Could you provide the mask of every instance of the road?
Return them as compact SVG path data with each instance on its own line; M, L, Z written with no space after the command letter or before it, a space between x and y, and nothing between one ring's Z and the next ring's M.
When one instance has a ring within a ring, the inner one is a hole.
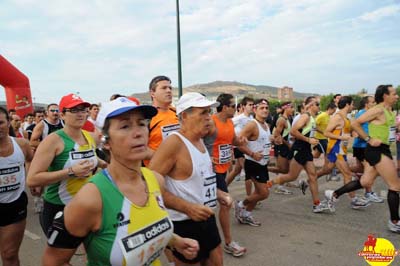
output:
M315 214L311 210L312 203L309 190L305 196L297 188L289 188L295 193L291 195L279 195L272 192L269 198L263 202L261 207L254 211L254 216L263 223L261 227L254 227L239 224L234 220L232 212L232 232L234 239L248 248L247 254L240 258L235 258L229 255L224 254L224 264L232 266L307 266L346 266L367 265L364 259L356 254L363 249L363 244L370 233L379 238L384 238L392 242L396 249L400 249L400 235L389 232L386 225L389 215L386 199L384 204L375 203L364 210L352 210L349 205L350 201L346 195L341 197L334 214L329 213ZM37 215L32 212L32 199L29 208L27 229L20 253L21 266L39 266L45 243L44 236L40 228ZM244 199L244 180L233 182L229 188L232 196L236 199ZM328 182L322 177L319 182L320 196L323 200L323 190L328 189L334 189L342 185L342 181L338 182ZM379 177L373 189L379 194L386 190L386 186ZM72 264L77 266L84 265L84 256L74 256ZM400 260L398 256L391 265L399 265Z

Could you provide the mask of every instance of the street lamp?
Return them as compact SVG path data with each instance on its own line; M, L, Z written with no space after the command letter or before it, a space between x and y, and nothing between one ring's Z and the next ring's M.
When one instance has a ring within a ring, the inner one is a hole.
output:
M177 32L177 50L178 68L178 87L179 97L182 96L182 78L181 59L181 54L180 35L180 31L179 4L179 0L176 0L176 10L177 16L176 14Z

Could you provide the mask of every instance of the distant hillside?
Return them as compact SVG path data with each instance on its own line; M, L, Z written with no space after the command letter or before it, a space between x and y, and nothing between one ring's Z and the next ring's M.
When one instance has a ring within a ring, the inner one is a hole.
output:
M199 92L203 93L212 98L216 97L222 93L228 93L232 94L241 98L247 95L250 95L255 98L265 97L270 98L277 98L278 89L279 88L265 85L254 85L242 83L234 81L215 81L213 82L193 85L183 88L183 93L190 92ZM137 98L143 103L150 103L150 97L148 92L143 93L136 93L131 95ZM294 91L294 97L301 99L308 96L313 95L312 93L300 93ZM178 95L178 90L176 87L174 90L174 96L177 97Z

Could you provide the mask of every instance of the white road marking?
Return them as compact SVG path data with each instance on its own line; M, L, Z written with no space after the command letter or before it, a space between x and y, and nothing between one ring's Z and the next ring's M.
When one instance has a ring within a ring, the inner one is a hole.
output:
M37 240L41 239L41 237L27 230L25 230L24 233L24 235L32 239L33 240Z

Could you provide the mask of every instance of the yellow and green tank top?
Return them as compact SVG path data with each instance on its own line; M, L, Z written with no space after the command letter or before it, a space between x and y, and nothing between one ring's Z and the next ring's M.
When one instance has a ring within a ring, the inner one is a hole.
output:
M135 205L118 190L107 170L104 170L96 174L90 181L99 189L102 199L102 223L100 229L96 232L90 233L86 238L84 242L87 253L88 261L88 266L104 266L147 265L158 266L162 264L158 258L162 253L173 234L173 225L164 206L158 182L152 171L146 168L142 168L141 170L148 188L149 195L147 203L143 207Z
M96 167L97 163L97 157L95 151L96 145L91 135L86 130L81 130L86 140L87 144L81 146L73 140L62 130L54 132L61 138L64 143L64 150L54 158L48 170L50 172L66 169L83 160L92 160ZM47 186L44 194L44 198L47 202L58 205L66 205L85 183L86 184L91 175L86 178L81 178L71 177Z
M375 107L376 108L383 108L385 116L385 123L380 125L374 124L370 122L368 125L369 133L370 138L375 138L381 140L383 144L389 145L391 141L392 142L395 141L395 134L396 130L395 123L395 115L394 113L389 111L384 107L380 104Z

